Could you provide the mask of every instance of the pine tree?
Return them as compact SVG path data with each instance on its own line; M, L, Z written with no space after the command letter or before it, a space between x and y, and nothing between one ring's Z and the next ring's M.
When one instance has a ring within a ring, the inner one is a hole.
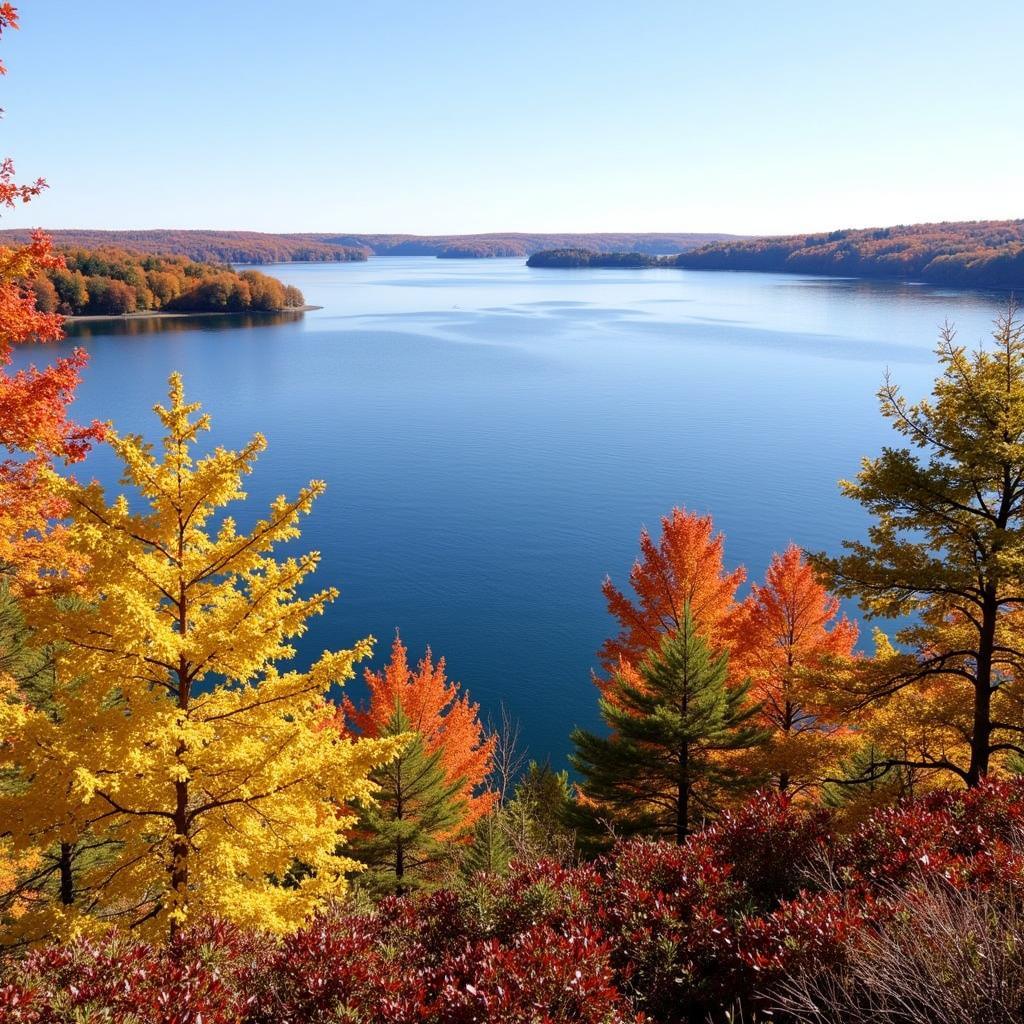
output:
M572 791L567 770L556 772L548 765L532 761L516 785L512 798L502 809L509 838L517 856L530 861L546 858L565 861L572 857L574 850L574 837L570 814L572 806Z
M475 823L472 840L464 852L460 867L464 876L469 877L480 874L499 875L506 871L512 859L513 851L509 839L509 830L510 824L504 807L492 811Z
M379 673L366 669L364 675L370 697L364 707L356 707L347 697L343 703L344 716L350 728L366 737L388 736L396 706L400 706L412 730L421 736L425 752L438 755L447 783L458 784L458 794L464 808L464 820L460 825L466 829L496 806L497 794L489 784L497 741L497 735L487 733L479 717L479 708L457 682L448 679L445 658L435 660L429 647L413 669L409 663L407 649L396 634L388 662Z
M755 780L728 756L763 743L767 735L751 723L760 708L748 701L749 682L728 686L728 652L715 653L695 629L692 613L685 608L677 631L664 635L657 647L643 658L636 673L623 669L615 678L612 692L600 702L601 713L612 734L606 739L577 728L571 736L577 750L570 760L583 777L580 792L578 823L593 833L601 826L619 836L640 834L683 842L695 824L718 811L726 797L749 788Z
M933 771L973 788L1005 757L1024 754L1024 632L1021 609L1024 598L1024 325L1012 307L996 321L993 345L971 353L956 342L954 329L946 325L937 351L941 368L931 398L912 404L888 378L879 393L881 411L909 446L885 448L878 457L865 459L855 481L842 481L841 489L874 516L866 541L847 541L842 557L813 556L815 567L829 577L838 594L859 599L869 617L908 617L912 623L896 635L897 644L866 662L844 683L850 709L858 713L857 730L871 736L883 757L875 771L896 767Z
M373 802L362 806L357 826L351 837L351 853L369 868L362 880L375 891L403 893L428 882L430 869L449 856L451 836L464 827L466 811L461 779L449 780L446 776L441 750L428 751L423 735L413 730L411 721L400 703L396 704L390 719L376 734L379 738L409 737L401 754L372 771L370 778L377 788Z

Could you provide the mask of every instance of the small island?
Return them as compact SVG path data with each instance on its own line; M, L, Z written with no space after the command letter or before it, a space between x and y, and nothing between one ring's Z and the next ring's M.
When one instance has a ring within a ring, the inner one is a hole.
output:
M536 268L596 267L605 268L645 268L661 266L674 266L675 257L655 255L637 252L598 252L590 249L570 248L543 250L532 254L525 265Z
M71 249L60 251L64 264L41 269L30 282L37 310L73 317L102 317L158 313L166 314L299 311L307 307L301 290L253 269L238 271L227 265L194 261L182 255L150 255L108 247L97 250Z

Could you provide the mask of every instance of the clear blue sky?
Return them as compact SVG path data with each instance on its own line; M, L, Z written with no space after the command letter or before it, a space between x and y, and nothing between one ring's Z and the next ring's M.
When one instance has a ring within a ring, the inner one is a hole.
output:
M154 227L441 233L490 231L709 230L767 233L933 220L1024 217L1023 2L894 0L875 2L732 0L521 0L501 4L483 0L274 0L23 0L21 28L0 43L10 73L0 84L2 151L14 157L20 176L45 175L51 191L24 211L5 215L0 226Z

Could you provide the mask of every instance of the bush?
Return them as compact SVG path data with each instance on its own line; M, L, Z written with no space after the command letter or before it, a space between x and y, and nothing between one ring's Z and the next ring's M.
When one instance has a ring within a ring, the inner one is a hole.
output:
M215 923L185 930L171 946L160 950L117 936L36 950L10 964L0 991L0 1024L54 1024L82 1020L173 1024L363 1024L608 1024L724 1021L734 1009L749 1020L772 1008L774 1021L825 1024L865 1021L1001 1024L1020 1020L1024 995L1024 782L991 782L972 792L946 793L876 812L849 836L836 835L825 813L798 808L776 793L760 794L681 846L636 841L592 863L568 866L549 861L514 864L505 876L476 875L461 888L383 900L369 909L342 905L284 940Z

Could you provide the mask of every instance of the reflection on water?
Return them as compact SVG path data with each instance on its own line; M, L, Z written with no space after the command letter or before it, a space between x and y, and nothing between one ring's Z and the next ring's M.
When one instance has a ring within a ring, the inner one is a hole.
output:
M301 663L372 632L384 654L397 626L415 654L429 642L492 716L503 701L520 721L531 755L562 763L572 725L599 725L589 669L610 626L599 587L606 573L623 583L636 553L638 531L677 504L712 513L727 537L726 560L759 578L773 552L792 540L810 549L832 549L865 527L861 511L839 495L836 480L856 473L860 457L893 440L874 397L887 366L914 398L931 384L938 328L948 316L969 345L988 335L1000 297L881 282L676 270L528 269L521 260L452 261L427 258L381 258L366 263L282 265L270 271L325 308L302 315L237 315L79 322L69 332L91 355L75 414L83 420L112 418L120 430L156 436L151 406L164 397L168 372L182 370L189 398L202 401L214 418L210 443L236 447L261 430L270 446L245 486L252 500L235 510L243 528L275 497L320 477L329 485L292 549L322 551L318 584L339 586L342 596L296 643ZM119 474L108 451L99 449L83 468L116 489ZM53 358L54 348L26 347L16 353L19 364Z
M299 320L304 316L303 311L257 312L138 316L96 319L72 320L67 322L65 332L68 338L74 340L85 340L100 337L117 337L147 335L166 333L210 332L274 326Z

